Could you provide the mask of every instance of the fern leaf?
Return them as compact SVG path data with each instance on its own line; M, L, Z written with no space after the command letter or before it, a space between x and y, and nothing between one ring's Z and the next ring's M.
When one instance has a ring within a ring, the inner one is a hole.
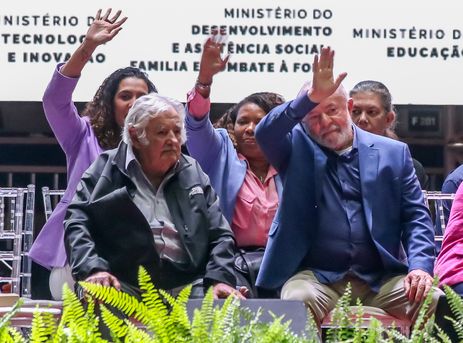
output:
M213 316L213 297L212 288L209 288L203 300L202 305L200 309L195 309L192 322L192 330L191 330L193 342L200 342L204 343L211 342L210 338L208 334L211 324Z
M120 338L122 338L127 335L128 328L124 320L118 317L111 312L106 306L102 305L100 307L102 320L105 324L110 330L111 334L115 337Z
M56 330L56 323L54 319L52 314L48 313L42 313L36 310L33 314L31 335L30 340L31 343L38 343L45 342L52 338L53 335Z
M26 340L18 330L17 328L11 327L8 330L9 334L11 338L11 342L14 343L26 343Z
M142 342L145 343L158 342L155 338L151 337L148 333L138 328L132 323L126 319L127 329L128 330L125 342L128 343L138 343Z
M225 343L230 342L234 342L235 336L237 330L240 326L240 316L241 312L239 307L240 303L238 299L234 297L228 296L221 308L217 308L213 310L213 319L211 325L210 334L210 338L212 342L220 342ZM248 313L245 311L242 312L246 315ZM244 340L242 337L241 339L243 342Z
M23 299L19 299L13 306L11 310L1 318L0 319L0 333L3 332L7 332L12 318L14 317L19 310L23 303Z

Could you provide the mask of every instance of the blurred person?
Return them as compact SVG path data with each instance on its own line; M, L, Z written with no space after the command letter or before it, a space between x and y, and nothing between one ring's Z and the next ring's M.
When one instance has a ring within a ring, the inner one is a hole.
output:
M349 94L353 101L353 106L350 112L353 122L362 129L369 132L394 139L399 140L398 136L394 133L397 120L397 115L392 104L392 97L388 88L382 83L378 81L368 80L357 83L352 89ZM429 179L422 164L412 157L414 167L422 189L427 189Z

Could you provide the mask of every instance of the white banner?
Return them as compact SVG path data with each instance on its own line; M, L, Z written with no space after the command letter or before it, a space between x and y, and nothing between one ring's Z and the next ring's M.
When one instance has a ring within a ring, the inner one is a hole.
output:
M345 84L348 89L360 80L371 79L382 81L390 88L395 104L463 104L462 86L463 74L463 21L461 17L463 5L460 1L442 0L437 2L412 0L400 1L340 0L288 0L282 1L246 0L216 0L198 1L180 0L98 1L98 6L92 2L68 2L52 0L22 1L17 0L3 7L0 13L0 66L3 83L0 94L0 101L39 101L57 63L62 62L77 48L99 6L104 9L110 6L121 10L128 19L119 35L95 52L92 61L85 68L74 96L75 101L88 101L106 76L117 68L131 65L145 70L161 93L185 101L187 91L193 86L197 75L202 46L213 25L223 26L230 37L225 47L232 55L226 71L215 77L211 98L213 102L234 103L250 93L260 91L275 91L290 99L296 95L301 84L311 77L311 62L322 46L331 46L336 50L335 73L345 71L349 74Z

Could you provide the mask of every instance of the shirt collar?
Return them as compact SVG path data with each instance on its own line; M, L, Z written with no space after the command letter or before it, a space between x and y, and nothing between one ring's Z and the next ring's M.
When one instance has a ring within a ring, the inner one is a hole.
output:
M130 164L133 163L137 163L139 164L133 151L132 145L127 145L126 159L125 162L125 169L128 170Z
M269 165L268 171L267 173L266 180L269 178L275 177L278 173L276 169L270 164ZM239 160L241 160L245 162L247 166L247 169L250 169L250 166L248 161L245 156L240 153L237 153Z

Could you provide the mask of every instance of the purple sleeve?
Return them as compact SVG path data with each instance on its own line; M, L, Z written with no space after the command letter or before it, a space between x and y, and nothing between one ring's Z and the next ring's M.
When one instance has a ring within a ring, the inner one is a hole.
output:
M43 107L47 120L61 147L67 155L79 146L77 143L84 134L87 128L86 121L80 117L72 100L72 95L79 79L67 77L59 72L61 65L58 65L54 72L53 76L43 96Z

